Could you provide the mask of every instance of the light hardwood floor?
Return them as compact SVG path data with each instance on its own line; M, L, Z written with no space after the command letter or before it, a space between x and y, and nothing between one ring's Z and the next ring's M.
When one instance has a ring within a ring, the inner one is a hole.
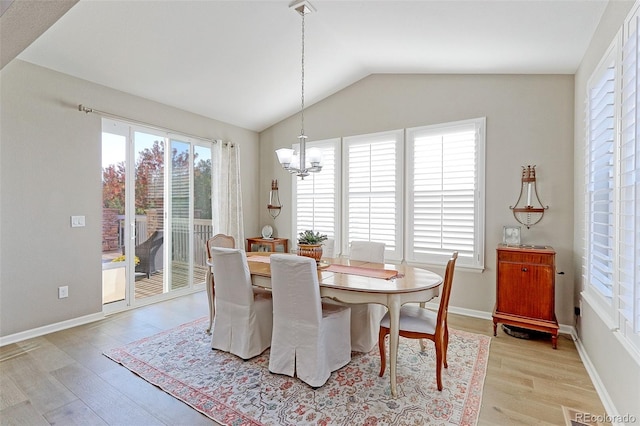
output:
M0 348L0 425L7 425L195 425L215 423L102 355L103 351L156 333L207 315L208 311L205 291L110 316L100 321L32 339ZM558 350L553 350L548 341L522 340L506 335L500 330L497 337L492 339L488 366L479 421L479 425L565 425L562 405L593 414L604 414L604 409L570 338L564 334L558 339ZM449 314L450 327L492 336L492 322Z

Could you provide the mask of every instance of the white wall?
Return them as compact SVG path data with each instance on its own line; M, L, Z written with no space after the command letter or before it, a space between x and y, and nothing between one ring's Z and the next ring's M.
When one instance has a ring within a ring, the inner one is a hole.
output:
M457 269L451 302L452 306L491 314L495 301L495 247L502 239L503 225L518 225L508 207L515 204L519 193L521 165L537 165L538 188L542 201L550 206L542 221L527 231L523 226L522 239L524 243L552 245L557 252L557 268L566 275L557 276L556 295L556 313L561 324L573 325L574 290L573 261L573 126L574 80L572 75L372 75L310 107L305 113L305 133L313 140L367 133L487 116L486 145L486 271L479 273ZM296 247L289 228L291 221L291 176L278 165L274 150L295 143L299 130L299 116L294 116L260 133L260 217L263 224L273 224L276 235L290 239L290 245ZM270 181L274 178L279 179L283 211L275 221L268 215L266 207Z
M640 359L636 359L623 345L618 337L600 318L587 301L583 299L582 314L577 326L579 337L591 362L597 373L600 383L610 400L605 402L612 414L635 414L636 421L640 421ZM574 210L575 214L574 249L575 251L573 267L577 282L575 290L577 300L584 284L581 277L584 257L583 240L585 226L584 219L584 166L585 144L585 106L588 80L617 33L634 3L633 1L610 1L575 77L575 112L574 168L575 190Z
M249 234L258 232L257 191L258 135L254 132L143 99L14 59L0 71L1 94L0 175L0 337L101 312L101 204L101 117L95 114L88 115L77 110L77 104L82 104L137 120L208 138L230 140L240 145L245 226ZM70 228L70 215L86 215L85 228ZM61 285L69 285L69 298L57 299L57 288Z

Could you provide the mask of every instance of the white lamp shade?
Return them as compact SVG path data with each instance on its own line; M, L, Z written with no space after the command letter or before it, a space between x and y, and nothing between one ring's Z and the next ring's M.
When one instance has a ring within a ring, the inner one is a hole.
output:
M281 165L289 164L292 162L292 158L294 151L293 149L282 148L277 150L276 149L276 153L279 161Z
M314 148L309 148L306 152L306 160L310 163L312 164L317 163L321 163L322 161L322 153L320 149L318 148L312 147Z

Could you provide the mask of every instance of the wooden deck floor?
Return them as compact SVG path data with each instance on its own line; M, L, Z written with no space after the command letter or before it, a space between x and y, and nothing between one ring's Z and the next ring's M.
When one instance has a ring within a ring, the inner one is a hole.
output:
M135 285L135 298L140 299L164 293L163 292L164 269L153 274L149 278L143 277L136 280ZM182 288L187 287L188 283L188 271L183 263L174 263L173 268L173 275L169 281L170 289L175 290ZM195 284L205 281L206 273L206 268L202 266L195 266L193 271Z

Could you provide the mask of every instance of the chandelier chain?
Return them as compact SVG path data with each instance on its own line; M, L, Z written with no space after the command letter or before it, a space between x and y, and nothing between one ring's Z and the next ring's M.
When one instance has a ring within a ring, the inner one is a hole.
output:
M305 14L303 9L302 16L302 35L301 40L302 38L301 59L301 135L304 136L304 96L305 68Z

